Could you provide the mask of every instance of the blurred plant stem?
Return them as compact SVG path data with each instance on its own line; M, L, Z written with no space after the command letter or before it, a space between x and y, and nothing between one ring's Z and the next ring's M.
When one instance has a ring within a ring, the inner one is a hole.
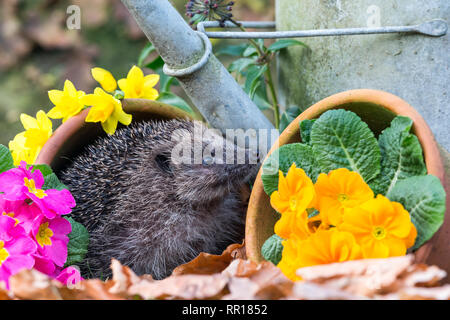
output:
M271 55L259 46L257 42L252 39L248 39L250 43L256 50L258 54L258 59L263 66L264 64L268 67L265 73L267 78L266 80L272 97L272 107L274 116L275 128L279 130L280 124L280 113L279 109L278 100L274 84L270 66L273 55ZM229 20L238 27L242 32L246 32L246 29L238 22L232 19Z

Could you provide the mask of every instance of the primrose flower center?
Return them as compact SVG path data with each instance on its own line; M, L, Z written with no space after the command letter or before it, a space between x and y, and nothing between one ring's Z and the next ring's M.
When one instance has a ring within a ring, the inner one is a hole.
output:
M14 212L8 212L10 213L2 212L2 215L8 216L14 219L15 221L15 225L17 225L20 221L16 218L14 218Z
M386 230L384 228L380 227L375 227L372 232L372 236L373 235L375 239L380 240L385 238L386 236Z
M289 200L289 205L291 210L295 210L297 206L298 201L296 197L295 196L291 196Z
M349 197L345 194L339 194L338 197L338 201L343 202L349 199Z
M9 253L4 247L4 241L0 241L0 267L4 261L9 257Z
M37 189L35 183L36 182L32 179L29 179L25 177L24 180L24 184L28 189L28 191L36 196L40 199L44 198L44 197L48 195L41 189Z
M51 237L52 237L54 233L53 232L48 226L49 226L49 223L47 222L40 225L38 232L36 236L36 239L40 246L43 247L46 245L52 245Z

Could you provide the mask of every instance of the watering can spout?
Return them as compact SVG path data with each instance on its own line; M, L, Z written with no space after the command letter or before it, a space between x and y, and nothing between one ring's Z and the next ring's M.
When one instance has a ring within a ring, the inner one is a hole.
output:
M169 1L155 0L122 0L145 34L152 43L166 64L164 70L167 74L176 76L184 90L203 116L211 126L220 130L224 133L229 129L241 129L245 130L252 129L264 135L263 139L267 142L267 133L273 130L274 126L270 122L242 89L226 69L212 53L209 40L206 36L195 31L185 22ZM269 134L269 147L274 141L273 134Z

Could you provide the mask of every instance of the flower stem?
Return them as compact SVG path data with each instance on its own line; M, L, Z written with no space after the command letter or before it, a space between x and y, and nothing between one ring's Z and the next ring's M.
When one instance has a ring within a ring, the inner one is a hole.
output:
M271 60L267 56L267 54L262 51L259 45L252 39L248 39L250 43L254 46L258 53L258 55L264 63L267 65L267 69L265 73L267 78L267 82L272 98L272 107L274 115L275 127L279 130L280 115L277 96L276 93L272 77L270 68L270 64ZM236 25L241 31L246 32L246 29L239 23L233 19L229 19L232 23Z
M272 106L274 115L275 127L277 129L279 129L280 115L278 103L278 101L275 89L272 78L270 67L270 62L267 62L267 68L266 73L267 79L267 83L272 96Z

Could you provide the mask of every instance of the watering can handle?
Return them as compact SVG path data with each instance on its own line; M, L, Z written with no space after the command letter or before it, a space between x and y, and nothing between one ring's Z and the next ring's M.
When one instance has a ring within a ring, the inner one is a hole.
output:
M446 21L439 19L434 19L418 25L408 26L391 26L372 28L348 28L332 29L310 30L279 31L257 32L232 32L228 31L224 32L207 32L204 28L217 28L221 26L218 21L208 21L200 22L197 26L197 30L203 33L210 38L241 39L263 39L286 38L314 37L325 36L363 35L368 34L403 33L415 33L429 36L438 37L447 34L448 28ZM239 22L243 27L250 28L275 28L275 22L271 21L265 22L243 22ZM237 26L231 22L227 22L224 27L231 28L236 28Z

